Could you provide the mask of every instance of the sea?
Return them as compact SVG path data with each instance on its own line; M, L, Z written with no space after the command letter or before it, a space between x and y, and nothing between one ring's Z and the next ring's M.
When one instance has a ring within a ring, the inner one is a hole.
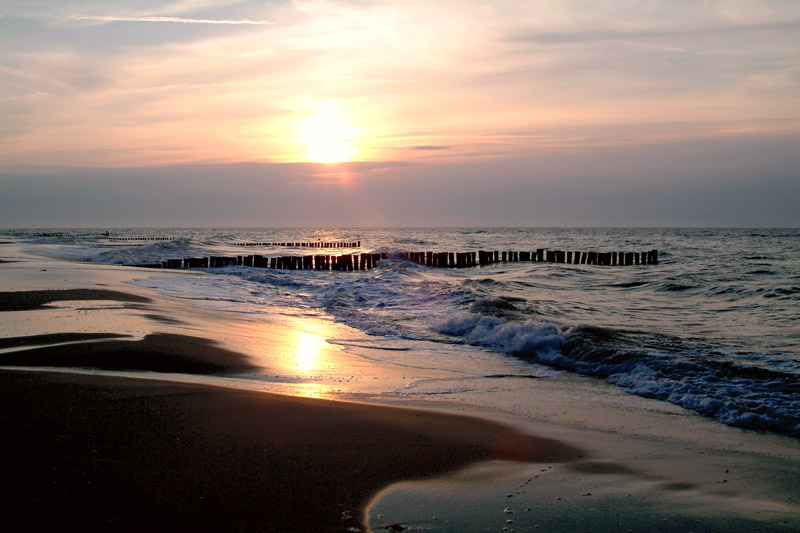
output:
M319 254L384 253L375 269L347 271L283 270L236 265L204 269L206 276L172 276L148 269L136 283L208 307L266 322L277 316L320 316L363 332L375 348L368 357L389 364L463 371L463 379L433 379L407 385L403 393L432 397L470 390L476 398L501 380L569 374L583 375L628 394L671 403L727 425L800 437L800 229L410 228L92 228L37 228L0 230L2 234L44 255L103 264L134 265L157 263L178 258L258 254L268 257ZM463 268L433 268L408 260L406 252L535 251L539 249L597 252L658 250L658 263L623 266L518 261ZM346 242L356 246L322 250L283 244ZM480 373L468 370L479 359Z

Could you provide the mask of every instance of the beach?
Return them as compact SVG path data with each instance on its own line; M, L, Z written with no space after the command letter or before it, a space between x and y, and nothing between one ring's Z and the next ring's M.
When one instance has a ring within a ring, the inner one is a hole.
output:
M536 380L542 412L570 411L570 416L536 415L534 407L517 417L462 402L433 402L379 393L422 378L448 374L439 368L422 371L359 357L330 343L315 349L315 362L302 361L291 323L258 325L127 283L148 274L137 268L42 259L14 244L0 245L0 363L3 478L13 491L3 500L11 530L41 526L115 530L378 531L388 527L443 531L485 530L488 524L514 531L626 530L797 531L800 523L800 447L796 438L728 427L654 400L628 400L622 393L587 402L580 389L583 378L569 377L570 398L548 380ZM175 271L174 276L199 275Z
M4 371L0 376L3 388L4 480L14 490L4 503L13 510L12 529L34 526L104 528L115 530L158 530L339 531L360 525L359 511L370 495L390 482L436 474L479 460L565 461L575 459L579 451L554 441L522 435L491 423L418 411L333 402L156 381L69 374Z

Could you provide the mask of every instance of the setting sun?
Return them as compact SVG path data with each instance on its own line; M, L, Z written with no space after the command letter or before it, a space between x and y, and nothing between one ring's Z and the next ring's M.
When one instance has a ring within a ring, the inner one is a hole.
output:
M322 163L333 163L349 161L354 151L352 144L355 136L355 129L344 121L334 107L328 105L316 115L306 120L303 126L303 139L307 146L306 160Z

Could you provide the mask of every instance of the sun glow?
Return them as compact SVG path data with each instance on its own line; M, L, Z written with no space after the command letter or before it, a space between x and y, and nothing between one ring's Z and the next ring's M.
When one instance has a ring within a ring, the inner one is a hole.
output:
M345 122L333 106L326 106L316 115L306 120L303 126L303 134L307 149L305 156L307 160L322 163L335 163L349 161L354 153L353 143L355 136L355 130L352 126Z
M321 351L326 344L324 338L315 334L304 332L300 332L298 336L297 347L295 354L295 362L298 369L303 372L310 372L315 370L319 364L318 360Z

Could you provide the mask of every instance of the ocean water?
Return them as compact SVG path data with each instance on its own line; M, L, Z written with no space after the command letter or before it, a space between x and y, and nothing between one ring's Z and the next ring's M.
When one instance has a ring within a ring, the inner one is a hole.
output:
M280 246L236 246L244 242L361 242L361 247L326 250L330 253L386 252L389 256L371 271L293 271L234 266L204 269L211 275L200 277L169 276L146 270L138 283L203 305L267 320L276 315L327 317L362 331L384 348L373 355L389 363L440 368L463 368L465 353L492 354L497 366L496 377L545 376L555 371L588 375L635 395L669 402L730 425L800 436L800 229L511 229L507 228L281 229L109 229L110 237L162 240L117 240L105 236L105 229L50 229L2 230L5 236L24 242L40 253L76 260L113 264L142 264L189 257L259 254L267 256L306 255L322 251ZM583 251L659 251L658 265L607 266L520 262L503 262L481 267L454 269L429 268L401 258L402 252L531 251L538 249ZM465 383L419 383L415 392L434 395L465 387ZM472 380L468 387L491 387L490 381ZM514 362L515 376L507 376L507 362ZM58 231L69 236L41 236Z

